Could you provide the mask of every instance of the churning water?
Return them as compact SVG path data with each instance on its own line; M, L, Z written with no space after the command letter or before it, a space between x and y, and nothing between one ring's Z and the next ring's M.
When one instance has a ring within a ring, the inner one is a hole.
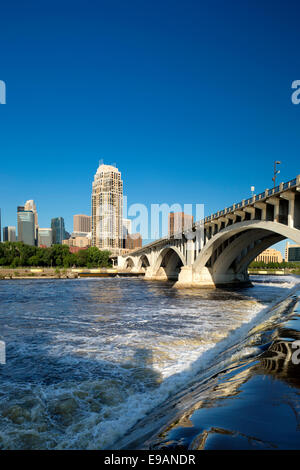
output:
M229 339L232 331L249 322L264 308L287 295L291 287L300 280L295 277L253 277L254 287L237 290L224 289L204 290L191 289L177 290L170 283L146 281L140 278L122 279L113 278L66 280L10 280L0 282L0 339L6 342L6 364L0 366L0 449L105 449L112 447L142 418L191 382L196 374L218 358L207 354L219 341Z

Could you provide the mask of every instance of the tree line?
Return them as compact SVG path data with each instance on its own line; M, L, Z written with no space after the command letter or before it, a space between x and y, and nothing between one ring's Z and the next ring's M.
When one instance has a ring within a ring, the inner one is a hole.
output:
M298 262L271 262L267 263L262 261L253 261L249 266L249 268L271 268L275 269L280 268L285 269L283 268L299 269L300 267L300 263Z
M22 242L4 242L0 244L0 266L4 266L13 268L30 266L41 267L86 267L90 268L95 267L111 267L111 262L109 258L110 254L109 250L100 250L96 247L91 247L80 250L76 253L70 253L69 246L56 244L48 248L44 248L27 245Z

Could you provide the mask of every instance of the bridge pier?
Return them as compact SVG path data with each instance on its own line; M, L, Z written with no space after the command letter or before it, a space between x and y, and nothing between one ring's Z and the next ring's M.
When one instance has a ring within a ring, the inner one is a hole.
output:
M194 271L192 266L183 266L178 276L178 280L173 287L180 288L194 287L201 288L214 288L224 286L235 286L250 285L251 283L247 271L238 273L231 272L221 273L216 274L218 275L213 275L211 268L205 267L198 271Z
M202 268L198 273L194 271L192 266L183 266L180 271L177 282L176 282L174 287L180 288L193 287L201 287L208 288L206 287L214 288L215 284L212 277L210 269L206 267Z

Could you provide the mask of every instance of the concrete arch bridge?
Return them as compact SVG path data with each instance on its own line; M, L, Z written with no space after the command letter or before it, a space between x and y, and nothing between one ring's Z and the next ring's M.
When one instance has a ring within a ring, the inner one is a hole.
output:
M190 230L157 240L142 247L128 254L118 257L118 268L138 273L145 272L145 279L162 280L175 280L177 287L187 287L191 286L210 287L225 285L238 285L249 282L248 271L249 264L263 251L274 244L287 238L300 244L300 174L295 179L242 201L205 218L205 219L194 224Z

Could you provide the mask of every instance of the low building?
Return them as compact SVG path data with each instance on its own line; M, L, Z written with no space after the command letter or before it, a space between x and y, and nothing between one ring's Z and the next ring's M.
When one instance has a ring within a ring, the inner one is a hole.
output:
M254 262L274 263L279 263L283 262L283 258L281 252L275 249L270 248L272 249L267 249L263 251L260 255L255 258Z
M82 250L85 250L89 247L84 247L70 246L69 249L70 253L77 253Z
M52 243L52 229L50 228L38 228L38 246L41 247L45 248L46 247L51 247Z
M285 253L285 261L290 262L300 262L300 245L298 244L291 244L287 242L286 244Z
M69 239L61 241L64 245L68 245L69 247L88 248L90 245L91 247L91 237L85 236L74 236L76 237L71 236Z
M68 238L85 237L92 239L91 238L91 232L85 232L73 231L73 232L69 237L65 237Z

